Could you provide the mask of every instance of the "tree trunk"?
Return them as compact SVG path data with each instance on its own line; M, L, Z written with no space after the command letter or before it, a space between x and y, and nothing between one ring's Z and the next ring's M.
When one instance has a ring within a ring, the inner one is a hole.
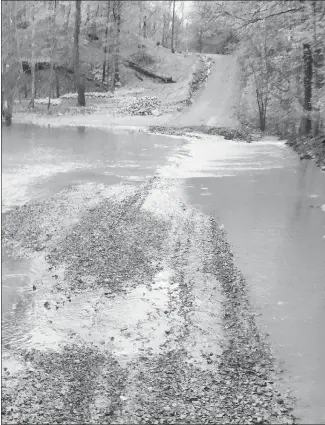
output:
M108 48L106 66L107 85L107 89L113 90L112 88L113 74L112 70L115 69L114 64L114 55L112 55L114 48L115 37L114 34L115 29L113 9L114 3L108 0L109 6L109 20L108 43Z
M166 83L174 83L176 82L172 77L162 76L156 74L141 67L135 63L131 61L125 59L124 64L127 66L133 69L138 72L142 73L142 74L152 78L158 79L163 82Z
M115 84L120 82L119 64L120 44L120 39L121 19L121 0L117 0L117 25L116 44L116 53L115 72Z
M304 107L306 115L304 118L303 131L306 134L310 132L312 127L311 124L311 120L310 113L312 109L312 55L310 46L307 42L303 45L304 53L303 51L304 67Z
M114 58L113 62L112 73L111 90L114 91L116 84L120 82L119 67L119 63L120 41L120 34L121 12L121 0L115 0L113 4L114 27L115 31L114 38L115 38L114 47Z
M171 44L171 50L173 54L175 52L174 45L174 35L175 19L175 0L173 0L173 8L172 23L172 27Z
M66 35L68 32L70 18L71 8L71 2L69 2L69 5L68 10L66 24L65 29Z
M50 109L51 101L52 86L53 72L54 65L53 63L54 61L53 56L55 51L56 37L56 24L55 20L56 16L56 0L54 0L54 5L52 15L52 38L51 55L50 72L49 87L48 104L47 108Z
M59 79L58 72L56 69L55 73L55 77L56 89L56 97L59 98L60 96L60 90Z
M105 33L105 38L104 55L104 59L102 69L102 83L106 82L105 81L106 73L106 63L107 47L108 29L106 26Z
M35 83L35 23L34 8L33 6L31 11L32 25L32 37L31 44L32 42L31 49L31 76L32 80L31 95L31 100L30 105L33 109L35 106L35 94L36 90Z
M75 81L76 87L78 94L77 106L86 106L85 99L85 92L84 79L81 74L79 54L79 37L80 33L81 15L81 6L82 0L75 0L76 9L75 20L74 46L74 71Z
M162 39L162 46L165 47L166 47L166 38L167 22L167 12L164 12L163 17L163 22Z
M198 47L199 53L202 53L203 47L203 36L202 31L199 31Z
M3 101L2 109L2 113L4 117L6 125L6 126L10 126L11 125L12 117L13 97L13 95L12 90L9 89L6 94L7 95L2 96Z
M139 36L142 36L142 31L143 15L143 2L140 0L139 2L138 0L138 5L140 13L139 22L138 30L139 32Z
M147 38L147 16L145 15L143 19L143 38Z
M110 0L107 0L107 18L105 31L104 52L103 72L102 76L102 80L103 84L105 82L106 72L106 66L108 69L108 59L107 55L108 49L108 35L109 31L110 15Z
M90 5L88 2L87 9L86 18L85 22L85 26L87 25L90 20Z

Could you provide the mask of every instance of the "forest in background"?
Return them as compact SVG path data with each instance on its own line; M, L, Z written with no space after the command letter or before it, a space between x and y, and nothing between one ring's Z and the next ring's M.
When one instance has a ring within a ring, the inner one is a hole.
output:
M52 98L56 98L70 91L79 93L77 103L81 106L85 104L85 90L91 85L98 91L113 91L116 87L129 84L124 69L131 64L147 69L153 59L151 53L155 49L168 49L171 55L175 52L187 52L233 54L237 56L240 67L241 94L238 111L241 122L284 135L306 134L315 136L324 134L325 102L325 65L324 61L325 43L325 1L194 1L188 2L174 1L88 1L84 0L68 1L57 0L37 1L20 1L6 0L2 2L2 101L6 122L10 123L14 99L30 98L30 108L34 107L35 98L46 95L50 109Z

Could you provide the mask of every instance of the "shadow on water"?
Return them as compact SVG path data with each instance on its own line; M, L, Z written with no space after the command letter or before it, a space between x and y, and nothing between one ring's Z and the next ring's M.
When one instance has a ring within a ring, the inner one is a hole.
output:
M274 145L274 168L270 162L272 155L264 158L261 154L259 164L260 170L254 170L247 166L245 172L245 163L250 161L250 148L242 156L242 170L236 170L228 160L231 176L191 178L187 180L187 196L191 203L198 205L205 213L214 214L225 227L239 267L247 279L253 305L261 311L260 323L270 335L269 339L275 352L283 363L285 368L284 379L287 387L291 387L298 400L297 413L302 423L324 423L325 419L325 361L325 341L324 334L325 312L324 306L325 294L325 215L322 207L325 203L325 175L310 161L301 161L287 150L283 152L282 167L279 166L277 149Z

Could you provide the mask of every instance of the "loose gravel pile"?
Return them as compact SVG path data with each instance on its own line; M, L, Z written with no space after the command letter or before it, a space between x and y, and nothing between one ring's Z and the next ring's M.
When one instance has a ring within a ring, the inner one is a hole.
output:
M159 114L159 109L162 102L155 96L145 96L137 98L131 98L127 105L123 106L120 111L122 114L131 115L152 115Z
M211 57L208 57L208 58L200 56L200 60L198 68L193 74L192 80L190 82L189 87L189 91L188 96L185 102L190 105L192 102L193 95L195 94L208 78L210 74L214 61Z
M120 397L123 391L126 377L126 371L122 369L110 353L104 353L91 346L85 347L72 345L63 349L61 353L53 352L46 353L35 350L22 350L20 354L26 367L16 375L12 376L6 370L3 377L2 402L2 423L32 423L47 424L62 423L71 424L94 423L94 418L97 423L109 423L114 422L115 414L119 409L122 402ZM107 394L102 403L96 403L96 396Z

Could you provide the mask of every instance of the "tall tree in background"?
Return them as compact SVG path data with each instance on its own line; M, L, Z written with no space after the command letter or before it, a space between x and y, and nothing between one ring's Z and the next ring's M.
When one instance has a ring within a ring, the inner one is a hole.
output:
M171 44L171 50L173 54L175 51L174 44L174 40L175 24L175 1L177 0L173 0L173 4L172 21L172 27Z
M114 85L114 88L117 83L120 84L120 76L119 63L120 57L119 59L120 53L120 41L121 21L121 13L122 5L121 0L116 0L116 14L115 18L116 24L116 34L115 61Z
M78 96L77 106L86 106L85 99L85 88L83 78L81 74L80 60L79 55L79 37L80 33L81 15L81 6L82 0L76 0L75 3L76 8L75 19L74 45L74 72L75 82L77 90Z
M2 33L2 51L1 72L2 76L1 95L1 112L5 120L6 125L10 127L12 118L13 94L15 83L12 71L14 58L12 53L14 42L13 37L14 33L13 29L12 8L12 4L7 1L2 3L2 10L5 10L4 18L2 21L1 29ZM3 43L5 39L6 43Z
M106 74L106 69L108 74L108 68L109 64L108 57L108 39L110 24L111 5L111 1L107 0L106 5L107 3L107 16L105 30L104 50L104 57L102 73L102 80L103 84L105 82Z
M114 27L113 33L114 42L112 63L110 73L111 74L110 79L110 87L111 91L114 91L116 86L120 84L119 62L120 44L121 17L121 0L114 0L112 9Z
M30 105L33 109L35 106L35 94L36 90L35 71L36 66L35 57L35 20L34 5L32 1L31 16L32 25L31 23L32 28L31 43L31 75L32 79L31 88L31 98Z
M306 116L303 119L302 125L302 129L304 134L308 134L312 128L312 123L310 114L312 110L312 74L313 76L312 57L311 46L306 42L303 46L304 75L304 108Z
M161 43L163 47L166 47L167 43L167 31L169 20L169 15L164 2L163 7L163 23L162 34L162 38Z
M50 71L49 86L48 105L48 109L50 109L51 102L52 86L53 73L54 63L54 59L56 40L56 6L57 0L52 0L54 1L54 5L52 5L52 12L51 17L52 25L52 37L51 54Z

